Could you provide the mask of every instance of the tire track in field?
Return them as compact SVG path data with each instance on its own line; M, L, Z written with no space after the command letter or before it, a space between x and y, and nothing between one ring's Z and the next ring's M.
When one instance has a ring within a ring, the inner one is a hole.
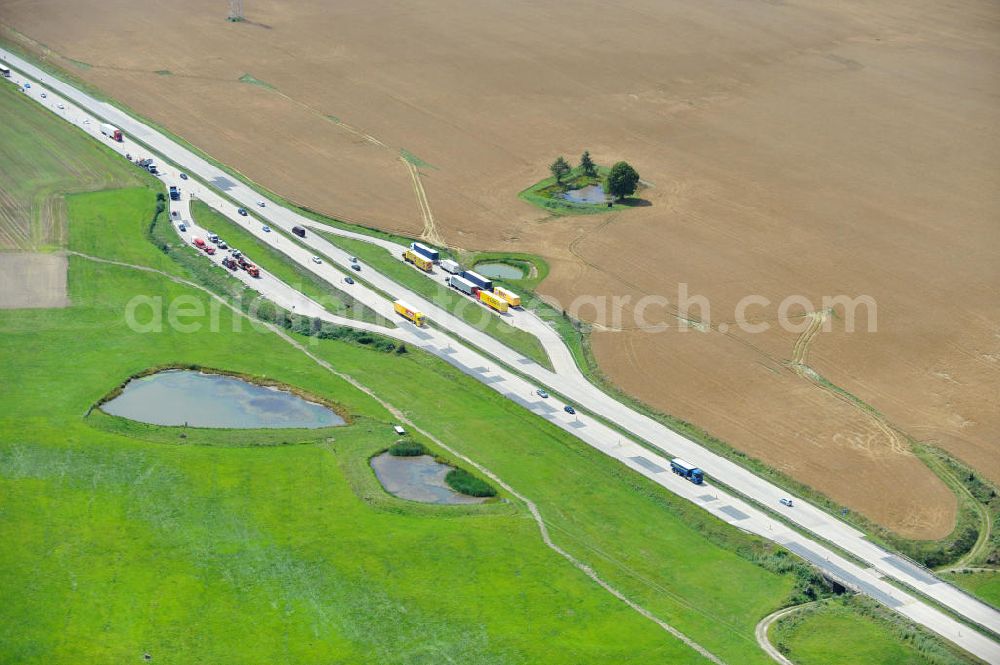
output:
M205 287L154 268L94 256L70 250L67 254L99 263L108 264L159 275L175 283L192 288L204 293L238 316L263 326L325 370L342 379L377 402L401 422L405 423L452 455L468 464L496 483L526 506L539 531L544 544L563 558L610 594L639 614L649 620L696 652L716 665L727 665L722 660L704 647L627 596L600 576L595 570L555 543L537 505L483 465L454 449L410 420L404 412L379 396L371 389L352 376L335 369L333 365L312 353L303 343L291 337L286 331L271 323L249 315Z
M808 327L796 340L793 346L791 359L786 365L799 376L850 406L868 418L884 436L888 443L891 451L897 454L907 454L911 452L908 442L898 429L883 415L874 408L855 396L831 383L807 364L809 350L812 343L826 321L833 314L829 309L807 314L811 319Z
M439 234L435 222L431 208L421 181L419 172L416 166L402 156L399 159L407 169L411 177L415 194L420 208L423 225L423 230L419 238L427 241L432 244L440 246L447 246Z

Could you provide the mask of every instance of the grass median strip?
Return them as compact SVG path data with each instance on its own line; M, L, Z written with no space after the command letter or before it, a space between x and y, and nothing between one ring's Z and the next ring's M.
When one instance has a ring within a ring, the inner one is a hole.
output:
M329 233L318 232L329 241L356 256L362 261L396 282L417 293L442 308L457 316L467 323L489 335L542 366L551 369L551 364L539 340L529 332L511 326L479 304L444 285L443 279L446 274L439 269L437 280L418 273L414 269L390 256L384 248L366 242Z

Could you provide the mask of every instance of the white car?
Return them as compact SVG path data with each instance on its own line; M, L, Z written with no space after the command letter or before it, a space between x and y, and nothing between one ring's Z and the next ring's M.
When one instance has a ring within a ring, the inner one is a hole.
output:
M793 507L793 503L792 499L785 497L779 499L779 503L780 503L785 506L789 507Z
M264 208L266 204L266 202L262 200L258 200L257 203L258 206L262 208Z
M57 106L58 109L63 110L65 109L65 106L61 103L57 104Z
M47 96L48 95L44 92L43 92L40 94L41 98L46 98Z
M323 262L322 261L319 256L314 256L313 258L312 256L312 261L316 264L320 264Z

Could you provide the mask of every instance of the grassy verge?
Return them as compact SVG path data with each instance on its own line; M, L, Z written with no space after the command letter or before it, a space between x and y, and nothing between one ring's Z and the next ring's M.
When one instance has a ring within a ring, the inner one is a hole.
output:
M942 573L942 577L997 608L1000 608L1000 569L992 570L976 569L957 572Z
M225 216L201 201L191 201L192 215L198 224L223 236L231 246L237 246L263 269L320 304L328 311L337 315L385 325L389 322L372 310L341 290L320 279L291 260L279 251L255 237Z
M551 369L551 364L541 344L535 336L508 324L481 305L447 287L443 282L444 273L438 269L440 282L418 273L408 265L394 259L381 247L362 241L327 233L319 232L329 241L356 256L362 261L402 285L454 314L466 322L541 365Z
M824 601L817 605L805 608L777 621L771 628L770 640L781 652L798 665L838 663L866 664L957 665L971 664L980 662L932 634L905 622L892 612L863 597L851 597Z

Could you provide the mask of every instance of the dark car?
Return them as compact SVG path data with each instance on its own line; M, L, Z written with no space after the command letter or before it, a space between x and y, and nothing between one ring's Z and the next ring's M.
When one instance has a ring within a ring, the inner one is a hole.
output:
M355 280L351 277L347 275L344 279L344 282L350 285L354 284Z
M356 271L361 271L361 267L359 264L355 263L353 263L352 265L351 263L351 268Z
M179 174L180 179L185 180L189 179L188 178L187 174L186 174L182 172Z
M238 208L237 211L241 216L247 216L248 214L247 210L243 208Z
M187 229L185 224L181 223L179 226L179 230L182 232L186 232Z
M564 411L569 414L574 415L576 414L575 408L571 405L567 405L564 407Z

